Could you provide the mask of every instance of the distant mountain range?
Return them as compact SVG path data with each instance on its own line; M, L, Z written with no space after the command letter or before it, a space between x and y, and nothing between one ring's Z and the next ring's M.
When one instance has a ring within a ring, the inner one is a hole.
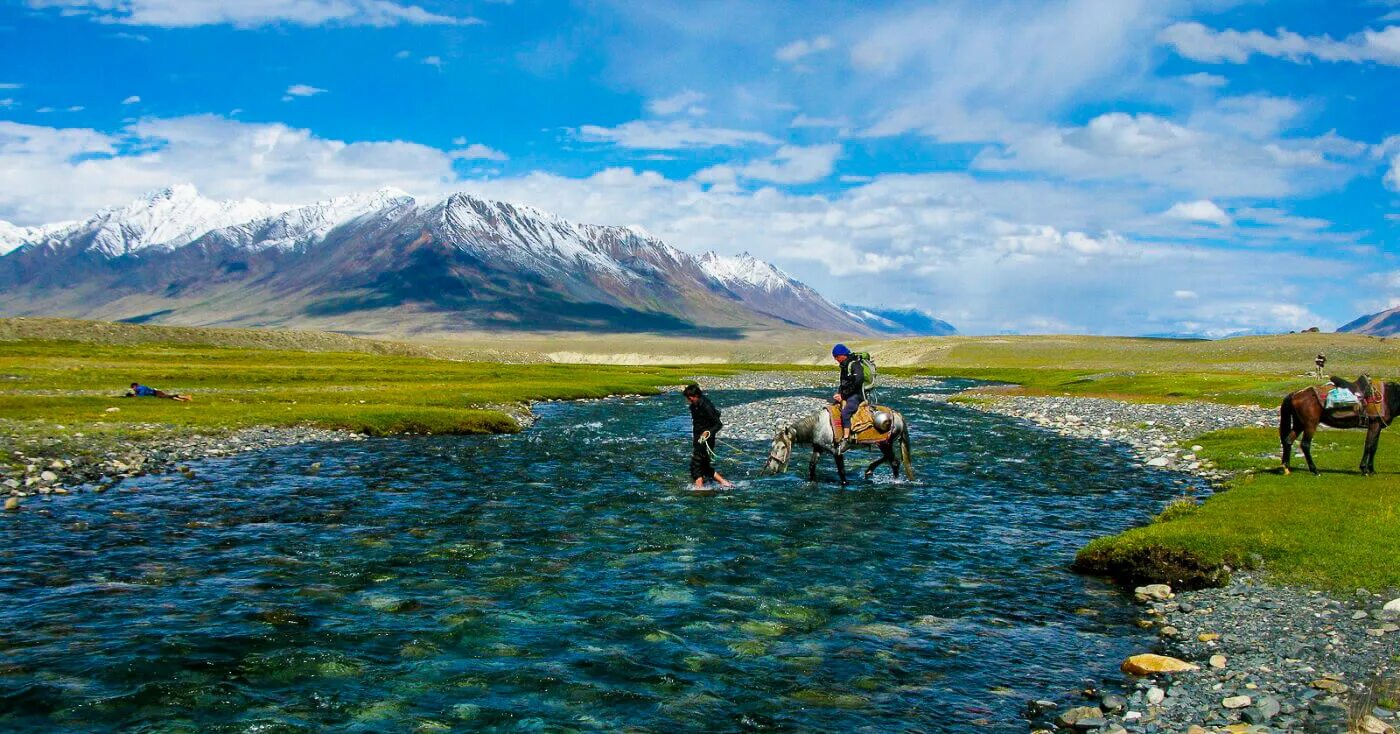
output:
M1338 328L1337 332L1355 333L1376 336L1391 336L1400 335L1400 306L1383 311L1363 316Z
M836 306L809 287L753 256L689 255L635 228L576 224L532 208L459 194L424 204L393 188L297 207L280 207L250 200L214 201L183 185L161 190L123 207L103 210L82 221L23 228L0 221L0 316L38 315L205 326L307 327L355 333L440 334L476 330L658 332L734 337L749 329L801 328L861 335L950 333L953 328L925 313Z

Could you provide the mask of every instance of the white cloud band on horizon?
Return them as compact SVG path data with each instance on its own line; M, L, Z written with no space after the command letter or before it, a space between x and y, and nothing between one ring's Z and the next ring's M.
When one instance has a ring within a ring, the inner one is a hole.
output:
M475 17L456 17L432 13L418 6L387 0L24 0L29 7L37 9L56 9L66 15L84 15L102 23L170 28L185 28L209 25L230 25L240 28L249 28L279 23L313 26L332 24L381 27L400 25L474 25L483 22Z
M1253 54L1300 63L1313 59L1328 62L1372 62L1400 67L1400 26L1389 26L1379 30L1366 29L1339 41L1327 36L1305 36L1281 28L1274 34L1258 31L1214 30L1198 22L1183 22L1167 26L1158 36L1159 40L1186 58L1205 63L1246 63Z

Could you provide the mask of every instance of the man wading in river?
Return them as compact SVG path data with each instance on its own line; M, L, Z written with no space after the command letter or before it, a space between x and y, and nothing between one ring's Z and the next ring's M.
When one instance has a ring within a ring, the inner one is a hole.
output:
M690 475L695 489L703 489L706 479L712 480L724 487L734 486L714 470L712 460L718 432L722 427L721 414L696 383L691 383L684 388L683 393L689 403L692 420L692 457L690 463Z

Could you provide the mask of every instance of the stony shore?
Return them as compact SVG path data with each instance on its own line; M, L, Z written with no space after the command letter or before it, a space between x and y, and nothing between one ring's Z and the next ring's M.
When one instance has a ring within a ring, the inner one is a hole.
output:
M175 471L191 472L185 464L196 460L310 442L334 442L363 439L359 434L304 427L290 428L263 427L242 430L220 435L185 434L134 443L125 442L108 437L76 435L63 443L65 449L57 450L40 442L36 445L24 445L10 450L10 457L18 466L14 468L0 466L0 495L7 495L6 509L18 509L28 497L69 493L82 486L100 493L131 477Z
M1195 454L1202 449L1198 443L1183 447L1184 442L1206 433L1238 426L1275 426L1278 412L1267 408L1198 402L1162 404L1130 402L1099 398L1007 396L978 392L968 406L990 412L1030 421L1037 425L1073 438L1101 441L1121 445L1146 466L1169 471L1185 472L1218 484L1229 478L1228 474Z
M1227 587L1174 594L1165 586L1142 587L1136 595L1145 612L1138 625L1158 631L1161 652L1190 669L1142 675L1127 689L1088 683L1080 699L1033 701L1026 711L1032 730L1117 733L1289 732L1393 734L1400 718L1400 602L1395 591L1379 595L1363 589L1344 597L1270 584L1254 576L1237 573ZM1074 438L1120 444L1144 466L1196 475L1218 486L1230 476L1195 455L1200 445L1184 445L1202 434L1234 426L1274 426L1274 410L1198 402L1155 404L1092 398L1008 396L978 392L966 406L1020 419Z

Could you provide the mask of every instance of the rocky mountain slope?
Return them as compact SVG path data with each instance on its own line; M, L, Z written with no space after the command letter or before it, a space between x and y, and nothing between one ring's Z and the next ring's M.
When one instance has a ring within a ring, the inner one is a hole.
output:
M1338 328L1338 332L1352 333L1376 336L1394 336L1400 333L1400 306L1383 311L1363 316Z
M803 328L863 335L891 333L888 325L837 307L810 288L753 256L689 255L633 228L577 224L532 208L457 194L440 201L422 202L392 188L293 208L252 201L214 201L183 185L156 192L126 206L104 210L83 221L24 228L0 222L0 316L40 315L202 326L308 327L360 333L443 334L474 330L657 332L731 337L749 329Z

